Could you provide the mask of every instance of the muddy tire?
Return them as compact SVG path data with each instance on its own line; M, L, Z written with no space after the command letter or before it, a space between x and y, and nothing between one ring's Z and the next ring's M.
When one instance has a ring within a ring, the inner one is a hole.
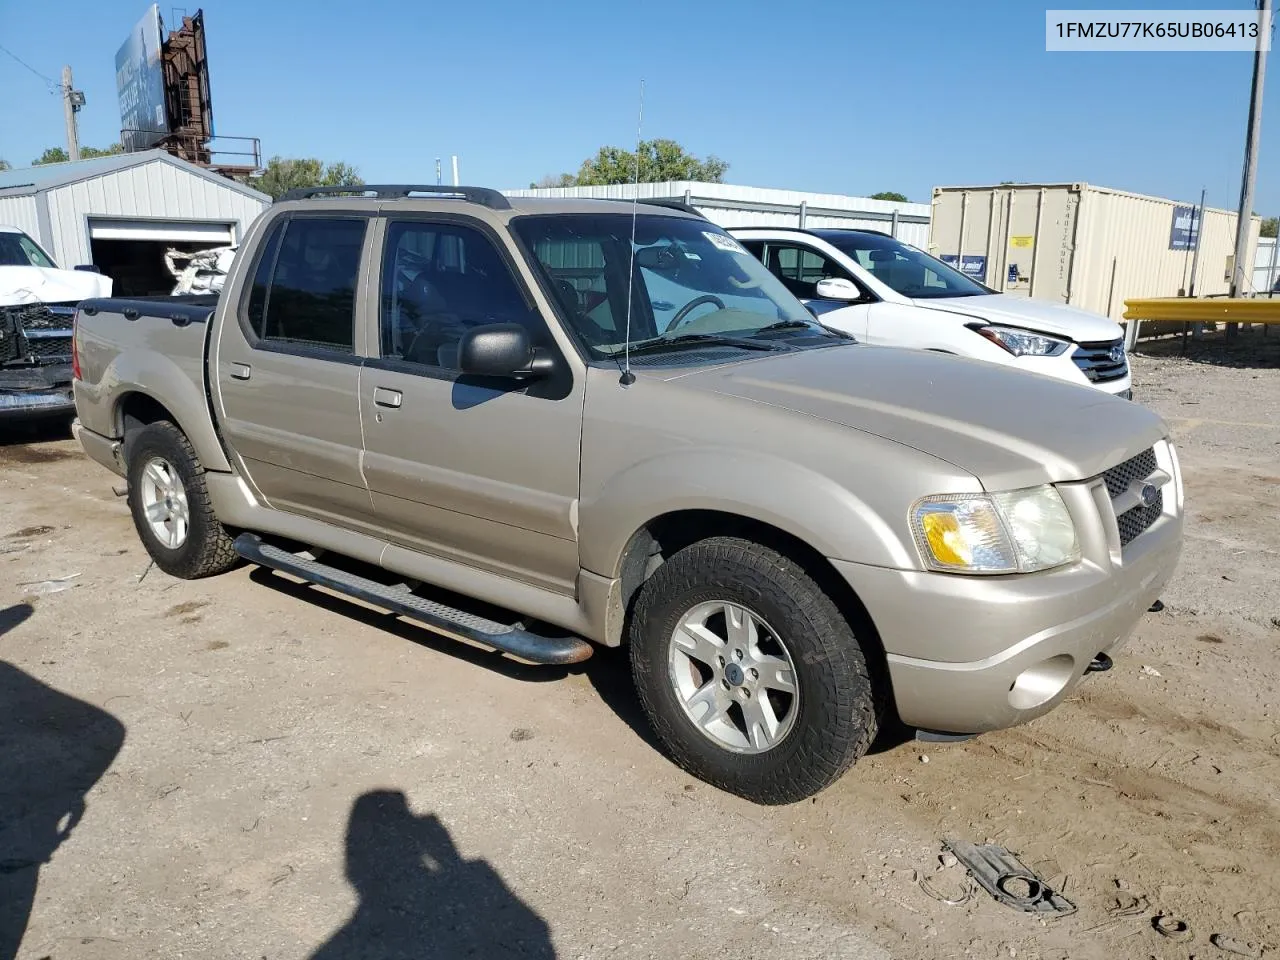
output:
M638 694L655 732L678 765L714 786L761 804L785 804L808 798L833 783L867 750L878 730L879 711L866 658L849 624L832 601L799 565L772 549L742 539L723 537L700 541L671 556L640 588L630 625L629 638L632 667Z
M217 518L210 502L203 469L189 439L172 422L160 421L145 426L129 439L127 470L129 507L140 539L157 566L166 573L182 579L195 579L222 573L234 566L238 560L230 537Z

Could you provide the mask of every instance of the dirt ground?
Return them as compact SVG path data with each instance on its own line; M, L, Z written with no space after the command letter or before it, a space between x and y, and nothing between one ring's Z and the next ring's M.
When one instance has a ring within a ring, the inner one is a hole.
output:
M250 568L203 582L178 582L148 567L112 478L56 435L0 446L0 960L164 958L708 958L1222 958L1280 950L1280 700L1275 653L1280 633L1280 336L1231 352L1196 343L1188 360L1167 342L1134 361L1137 398L1168 418L1178 441L1187 487L1187 545L1163 612L1147 615L1111 672L1090 677L1059 710L1025 727L946 745L888 736L839 783L809 803L762 809L690 780L656 750L636 708L623 657L601 653L581 669L527 668ZM1006 908L981 892L959 905L930 898L919 879L953 900L963 888L960 870L938 866L946 837L1007 845L1079 905L1075 915L1047 922ZM1186 922L1187 940L1159 936L1151 923L1161 913Z

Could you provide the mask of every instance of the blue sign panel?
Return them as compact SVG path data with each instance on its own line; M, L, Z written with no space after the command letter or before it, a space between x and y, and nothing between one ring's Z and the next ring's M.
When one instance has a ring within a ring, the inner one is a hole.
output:
M169 132L164 97L164 82L161 58L161 22L157 4L153 4L136 25L116 55L116 74L121 116L121 142L126 151L143 150L155 144Z
M1193 206L1175 206L1173 216L1170 239L1170 249L1177 250L1194 249L1198 244L1201 211Z
M986 255L964 255L963 262L958 264L958 259L956 255L945 254L940 256L941 260L954 268L958 268L963 274L979 281L983 281L985 277L987 259Z

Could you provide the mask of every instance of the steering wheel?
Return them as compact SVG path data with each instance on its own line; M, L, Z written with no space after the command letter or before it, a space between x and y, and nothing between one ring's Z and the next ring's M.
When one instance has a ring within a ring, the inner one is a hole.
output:
M684 305L674 316L667 328L667 332L673 331L685 322L688 315L699 306L707 304L714 304L720 310L726 310L724 302L715 295L701 295Z

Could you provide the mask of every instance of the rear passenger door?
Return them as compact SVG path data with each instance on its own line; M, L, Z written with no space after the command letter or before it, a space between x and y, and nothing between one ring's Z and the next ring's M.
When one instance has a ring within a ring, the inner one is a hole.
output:
M386 541L573 596L579 569L576 536L583 389L557 349L505 246L483 223L470 217L438 215L416 217L388 218L382 226L379 325L380 357L367 361L362 388L362 413L365 442L364 471ZM523 323L534 344L557 356L558 374L528 383L469 379L458 370L458 343L470 327L498 322Z
M223 320L211 365L215 375L220 427L243 474L269 504L278 509L355 528L372 526L372 504L361 473L362 443L359 402L364 320L360 304L370 219L357 215L323 216L296 214L279 218L269 227L235 311Z

